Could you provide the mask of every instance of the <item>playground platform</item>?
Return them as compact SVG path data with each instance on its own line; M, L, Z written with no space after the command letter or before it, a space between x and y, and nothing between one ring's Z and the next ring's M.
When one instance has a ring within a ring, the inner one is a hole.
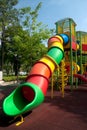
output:
M60 92L58 91L54 91L54 96L52 100L51 97L51 92L49 89L48 91L44 101L41 105L36 108L31 112L30 112L25 115L23 115L24 117L24 122L19 126L17 126L15 125L19 118L9 123L7 123L13 119L4 116L2 112L2 105L3 99L17 86L13 85L6 85L0 86L0 130L20 130L87 130L87 84L83 84L82 87L80 84L77 89L74 89L71 93L70 86L67 86L66 90L65 88L65 96L63 99Z

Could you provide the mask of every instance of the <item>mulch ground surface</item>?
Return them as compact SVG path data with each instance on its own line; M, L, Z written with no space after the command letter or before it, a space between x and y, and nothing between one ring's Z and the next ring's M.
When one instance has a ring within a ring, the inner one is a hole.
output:
M10 130L87 130L87 84L82 84L84 85L79 85L78 88L72 90L71 92L70 86L67 86L66 90L65 88L65 95L63 99L59 91L54 91L53 96L53 100L51 97L51 92L49 89L47 92L47 96L46 94L45 100L42 104L30 112L26 113L27 114L22 116L24 116L24 121L21 125L17 126L16 127L16 122L20 119L18 118L10 123L7 123L13 119L9 117L8 117L3 114L2 108L2 104L5 97L11 93L15 88L14 84L13 86L0 86L0 130L5 130L3 129Z

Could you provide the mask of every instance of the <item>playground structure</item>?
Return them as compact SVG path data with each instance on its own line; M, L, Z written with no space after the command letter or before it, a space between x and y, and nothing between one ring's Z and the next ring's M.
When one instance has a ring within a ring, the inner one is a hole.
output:
M25 83L20 84L9 96L4 99L3 104L3 110L6 115L11 116L19 116L33 109L42 103L46 94L48 86L49 86L49 80L52 76L52 81L53 79L53 74L55 70L58 71L58 84L64 98L64 89L67 84L67 82L69 82L71 86L71 90L73 87L73 83L75 82L77 87L78 83L78 79L76 78L84 79L86 79L83 81L87 82L87 80L85 77L83 78L83 74L86 75L87 67L87 63L86 65L87 59L86 57L87 53L87 33L85 32L83 33L79 31L77 33L75 30L76 23L70 18L66 18L64 19L59 21L55 23L56 25L56 35L49 38L48 43L48 51L46 55L42 57L39 61L35 63L26 79L25 78ZM53 80L52 82L52 94L53 92ZM84 38L84 43L83 41Z
M65 59L65 66L67 70L67 73L68 77L71 87L72 90L73 86L74 81L75 83L77 88L78 84L78 79L75 78L79 78L84 81L87 82L86 76L87 72L87 32L80 31L76 31L76 24L72 18L66 18L61 20L60 20L55 23L56 27L56 34L58 34L63 33L68 35L69 37L69 43L65 46L64 47L65 57L64 61ZM79 76L78 74L79 72Z

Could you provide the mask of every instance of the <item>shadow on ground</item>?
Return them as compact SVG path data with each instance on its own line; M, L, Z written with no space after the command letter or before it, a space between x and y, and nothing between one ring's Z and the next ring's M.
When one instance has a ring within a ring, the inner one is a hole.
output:
M60 92L56 91L54 91L54 95L52 100L50 94L50 90L49 93L46 97L45 99L45 103L49 103L49 107L51 108L51 106L55 106L59 108L57 109L60 109L66 112L68 112L76 115L84 121L87 122L87 86L85 85L83 86L78 87L80 88L74 89L72 92L69 87L69 89L65 89L65 94L64 99L61 95Z

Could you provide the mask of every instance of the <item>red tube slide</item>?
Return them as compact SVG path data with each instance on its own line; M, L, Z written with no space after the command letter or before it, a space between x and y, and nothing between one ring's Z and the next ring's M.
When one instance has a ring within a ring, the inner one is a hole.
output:
M79 74L74 74L74 77L77 78L81 79L82 81L87 82L87 78L84 77L86 76Z

